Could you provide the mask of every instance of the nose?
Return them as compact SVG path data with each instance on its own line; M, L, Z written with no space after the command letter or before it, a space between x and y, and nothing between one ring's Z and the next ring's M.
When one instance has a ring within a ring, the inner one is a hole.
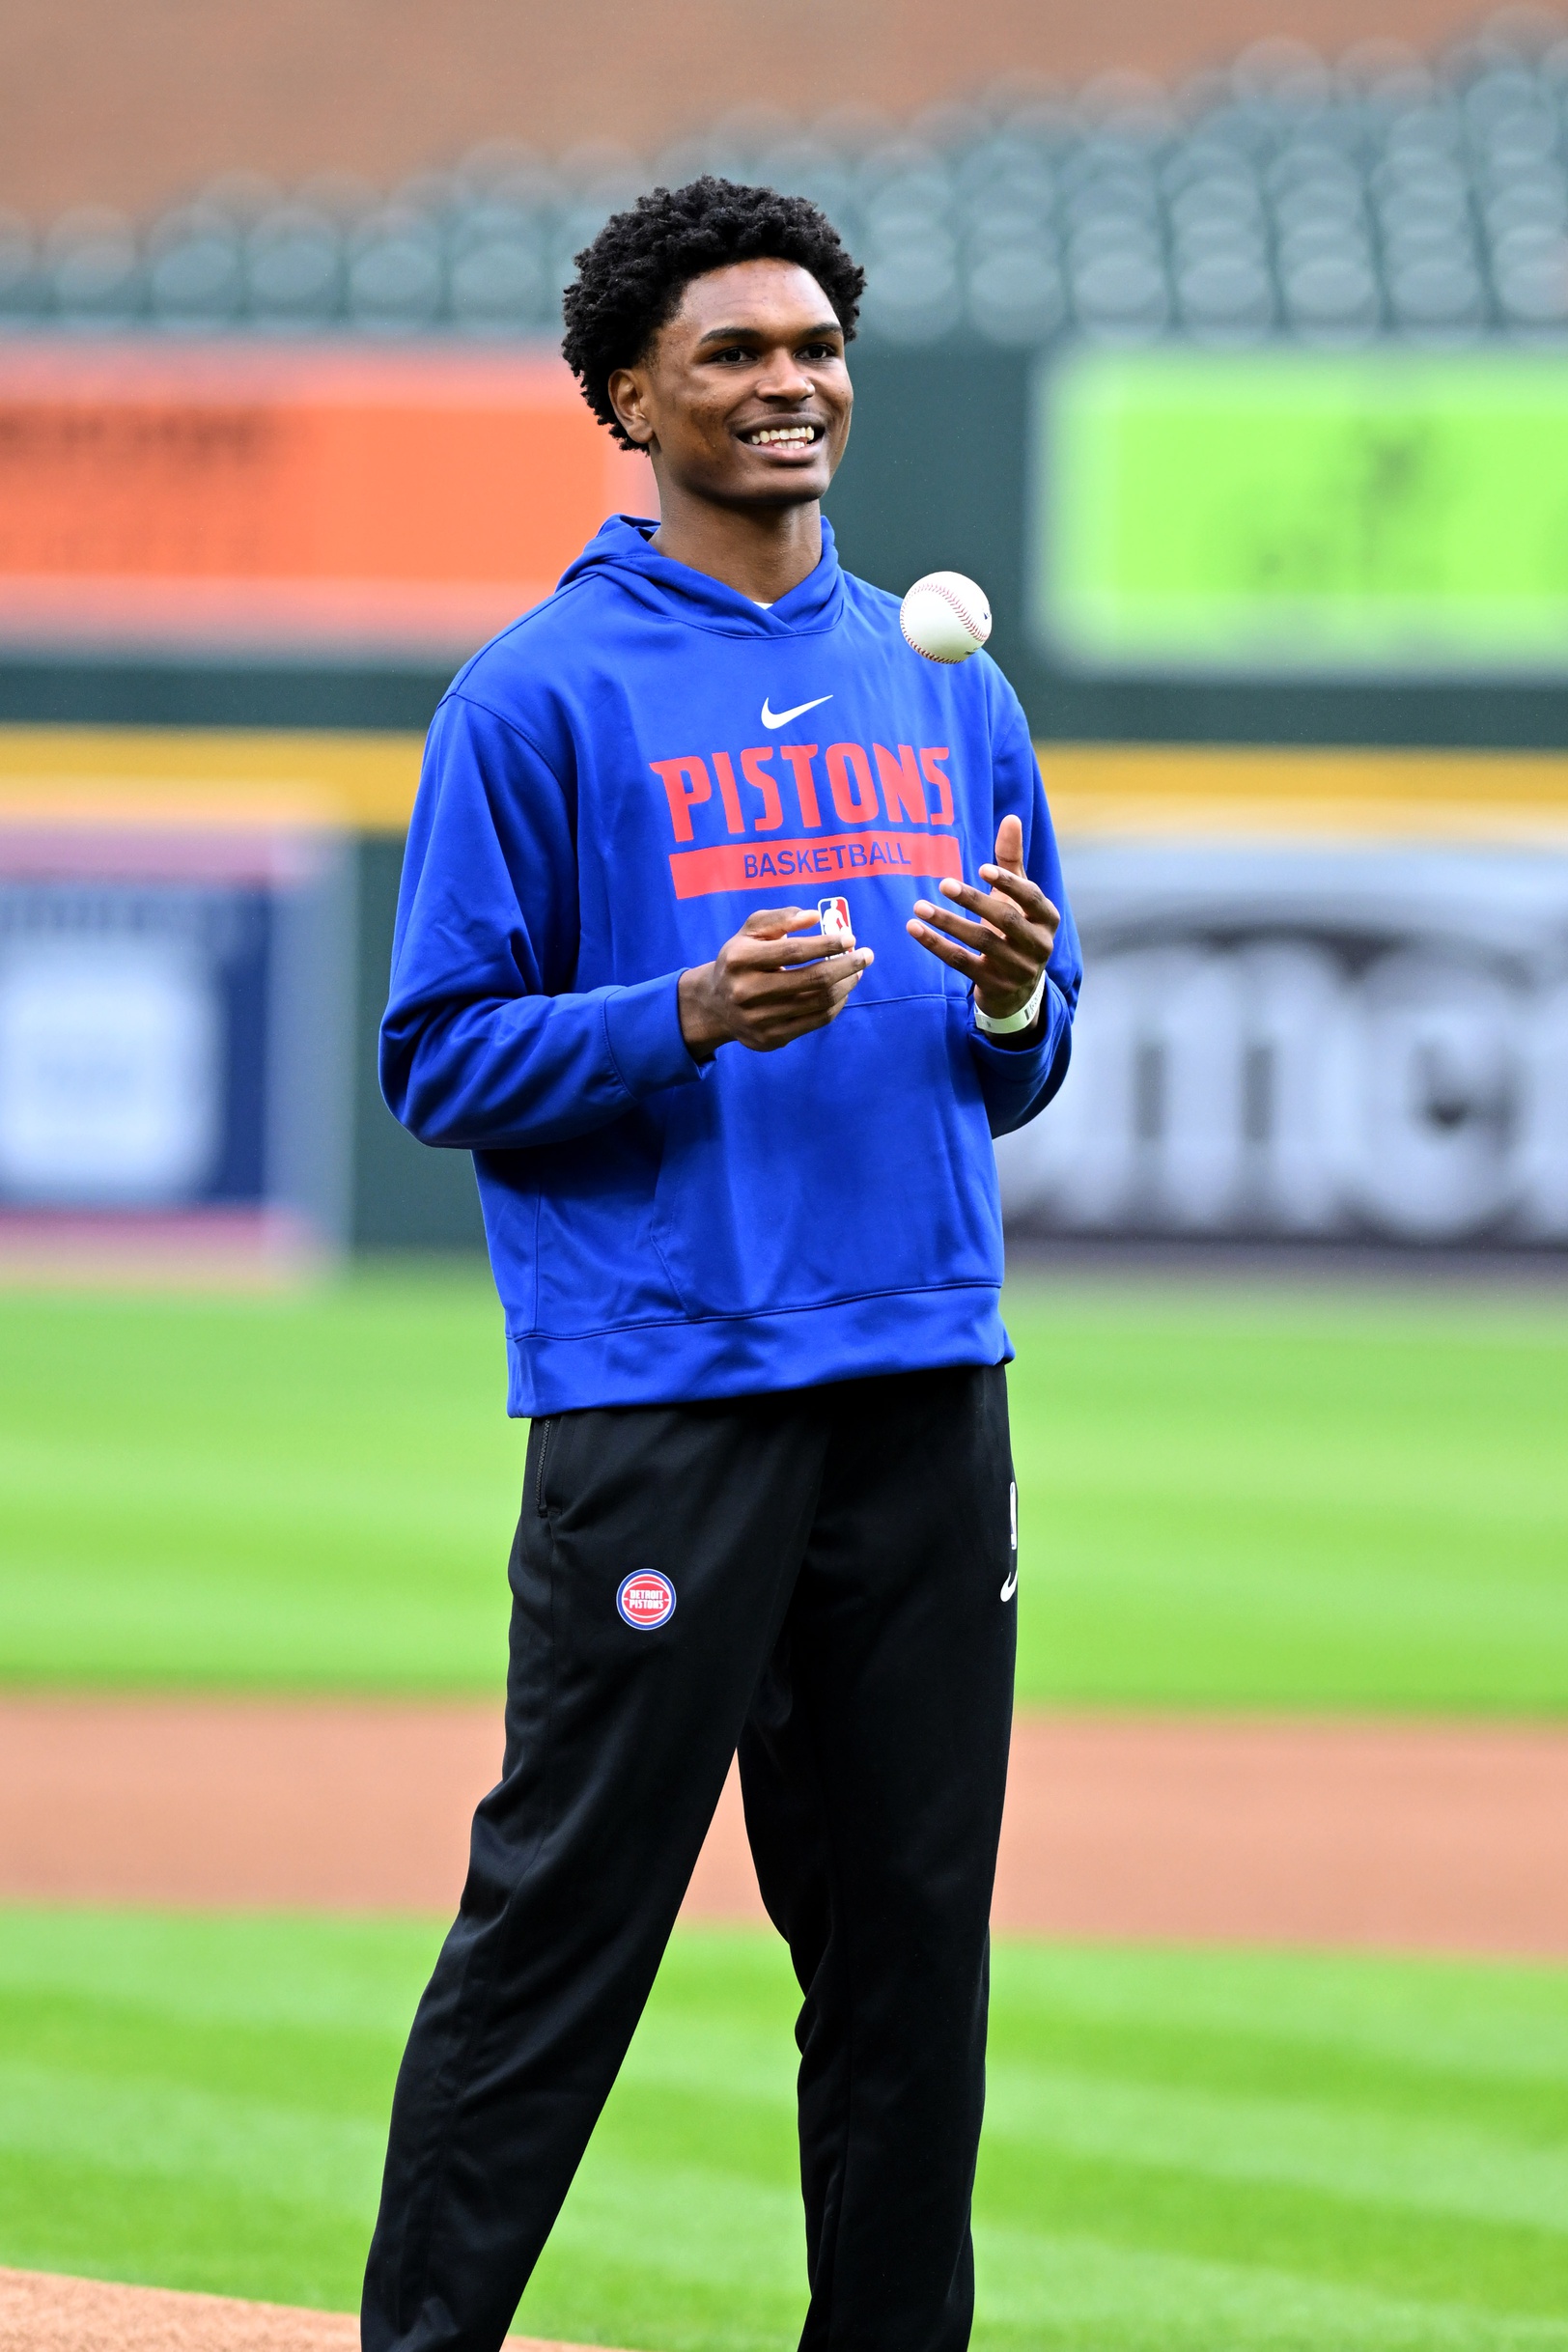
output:
M798 403L810 397L815 389L813 381L800 367L788 347L779 347L770 353L756 387L759 393L767 399Z

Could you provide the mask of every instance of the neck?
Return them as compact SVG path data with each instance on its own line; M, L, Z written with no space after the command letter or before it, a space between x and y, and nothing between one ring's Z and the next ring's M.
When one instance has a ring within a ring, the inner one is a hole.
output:
M816 568L822 553L821 508L817 501L770 509L731 508L692 497L660 481L661 521L650 544L663 555L715 578L755 602L772 603L786 595Z

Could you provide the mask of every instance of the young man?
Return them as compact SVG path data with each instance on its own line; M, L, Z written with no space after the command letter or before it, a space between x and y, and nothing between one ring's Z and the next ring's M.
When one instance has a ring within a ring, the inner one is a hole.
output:
M662 520L610 520L548 599L468 663L436 712L408 845L380 1067L388 1103L425 1141L474 1152L510 1350L510 1411L533 1416L518 1538L503 1778L477 1810L463 1902L418 2011L400 2077L363 2309L365 2352L490 2352L499 2345L625 2054L737 1746L758 1878L801 1983L799 2120L811 2298L801 2345L844 2352L962 2352L973 2306L968 2211L983 2096L989 1909L1007 1759L1015 1640L1016 1530L998 1298L1003 1257L992 1136L1034 1116L1062 1080L1080 965L1022 711L993 662L936 665L903 642L896 601L841 572L820 506L850 432L846 350L864 278L808 203L705 179L611 219L568 293L566 353L601 421L653 460ZM846 900L853 933L825 935L818 900Z

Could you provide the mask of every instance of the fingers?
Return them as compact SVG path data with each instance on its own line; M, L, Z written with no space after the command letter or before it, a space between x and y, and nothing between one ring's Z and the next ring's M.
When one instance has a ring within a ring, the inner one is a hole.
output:
M726 1034L755 1051L771 1051L836 1020L874 959L873 950L824 935L815 910L786 907L754 910L721 951L714 968ZM983 888L950 875L940 881L941 902L917 900L906 931L928 952L977 987L991 1009L1026 1001L1051 953L1061 915L1022 868L1023 827L1012 814L1001 821L996 837L996 862L979 867Z
M815 912L802 917L795 910L784 910L763 919L777 927L768 932L753 931L752 925L758 918L752 917L729 944L726 951L736 967L763 970L781 970L796 966L836 962L846 953L859 953L869 958L870 950L856 950L853 934L833 936L830 945L819 927ZM782 927L787 921L789 933L798 933L806 922L812 927L808 938L786 936Z
M984 954L973 953L926 924L911 918L906 928L918 943L946 965L972 979L985 967Z
M857 980L874 960L874 952L867 948L825 958L820 954L802 969L796 965L736 966L733 978L737 990L756 1001L794 999L806 1002L847 980Z
M824 937L816 910L789 907L755 910L723 945L711 967L706 994L714 1000L710 1022L682 1027L688 1038L714 1028L719 1042L732 1041L757 1051L770 1051L834 1021L874 958L872 949L855 947L853 938Z
M840 966L847 957L858 957L865 963L872 959L872 950L855 948L852 935L842 946L835 940L830 951L826 948L823 935L817 933L807 938L766 943L744 959L753 968L785 970L798 966Z
M923 932L944 936L965 947L975 960L983 958L987 952L1002 944L1002 935L990 925L972 922L946 909L934 907L928 902L917 902L914 917L907 927L918 937Z
M746 917L740 936L773 938L809 927L817 928L818 917L815 911L791 907L782 909L757 910Z
M733 938L720 953L716 966L724 994L743 1022L754 1022L760 1019L803 1017L809 1024L823 1018L838 993L856 983L875 959L869 947L825 953L821 935L804 941L768 942Z
M938 886L943 896L995 924L1008 918L1015 903L1000 896L996 891L983 892L972 885L955 878L944 878Z
M946 898L974 911L998 938L1007 939L1021 956L1046 963L1052 952L1061 913L1027 876L1016 876L994 866L982 866L980 871L994 885L989 895L961 881L946 877L939 885ZM941 920L940 912L922 904L915 910L931 919Z
M915 902L914 915L906 927L918 943L979 986L1027 998L1048 960L1053 943L1054 925L1044 919L1035 922L1017 900L995 893L985 895L965 882L949 879L940 885L950 904L942 907L924 900ZM971 920L957 911L959 903L974 910L978 919ZM1050 906L1036 890L1042 909Z
M927 924L964 941L977 953L1012 955L1026 964L1046 961L1050 945L1013 902L994 896L987 897L966 885L954 885L950 895L975 909L978 920L970 922L948 906L934 906L929 902L916 902L915 911Z
M1018 875L1022 875L1022 828L1021 819L1015 814L1007 814L1001 821L996 838L995 858L997 864Z
M1018 907L1030 924L1049 928L1053 937L1061 919L1059 910L1029 877L1018 876L994 866L984 865L979 870L983 879L990 882L994 898Z
M1048 928L1053 943L1061 913L1024 871L1022 860L1022 826L1016 814L1003 817L997 832L994 863L984 863L977 870L994 893L1005 896L1021 907L1030 921Z
M1021 919L1028 924L1058 924L1060 917L1038 882L1030 882L1026 875L1014 875L1002 865L982 865L979 878L990 884L990 891L979 891L969 882L957 882L949 877L940 886L941 895L985 915L985 919L1000 926Z
M864 973L864 964L857 964L825 985L817 975L826 968L819 966L806 981L793 981L786 992L775 983L771 996L746 1004L736 1034L739 1041L754 1051L772 1051L836 1021ZM854 959L838 959L840 963L854 963Z

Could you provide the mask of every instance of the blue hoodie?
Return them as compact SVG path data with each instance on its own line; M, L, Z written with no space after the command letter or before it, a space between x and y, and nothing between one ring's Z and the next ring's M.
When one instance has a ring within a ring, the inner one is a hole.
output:
M826 522L820 564L770 609L650 547L648 522L612 518L546 601L489 644L459 674L433 719L405 863L379 1068L388 1106L421 1140L472 1151L509 1345L511 1414L693 1400L1009 1357L999 1307L1003 1246L992 1136L1024 1124L1063 1078L1081 966L1044 793L1019 700L986 655L947 667L918 657L902 638L897 600L841 572ZM877 958L833 1025L765 1055L731 1043L699 1067L682 1039L676 989L683 969L711 960L752 910L846 897L855 936ZM1003 813L1022 818L1026 869L1062 911L1039 1044L1014 1050L978 1032L966 985L905 932L914 899L989 859Z

